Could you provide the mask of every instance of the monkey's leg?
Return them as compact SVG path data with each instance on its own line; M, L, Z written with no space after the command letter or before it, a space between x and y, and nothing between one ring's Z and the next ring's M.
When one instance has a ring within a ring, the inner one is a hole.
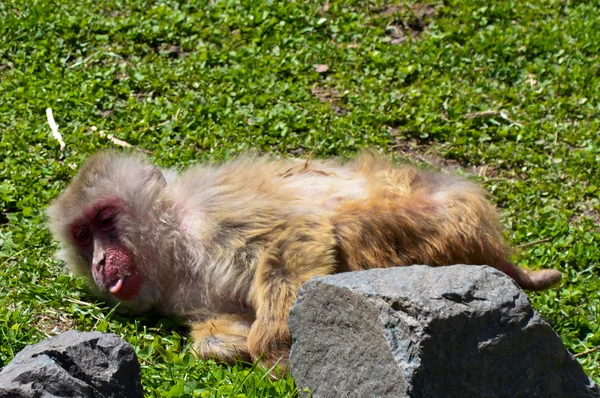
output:
M440 206L445 210L442 214L446 216L447 220L440 220L440 236L447 247L447 251L454 254L452 263L464 262L474 264L487 264L503 272L513 279L521 288L536 291L548 289L559 283L562 276L558 270L529 270L513 264L509 259L510 250L503 239L501 226L496 208L492 204L486 197L484 192L474 185L467 185L459 180L453 182L441 188L435 195Z
M328 275L335 271L335 240L331 226L327 221L295 220L286 227L261 258L257 268L250 299L256 311L256 320L252 326L248 338L248 349L253 360L261 359L265 366L279 365L282 369L286 369L291 341L288 325L289 312L301 285L313 276Z
M561 281L561 273L556 270L529 270L515 265L509 261L509 251L503 239L501 226L495 209L475 187L473 192L466 191L463 186L463 191L450 193L437 203L425 197L419 200L405 198L397 201L355 202L344 206L331 218L338 237L340 263L338 270L349 271L381 267L420 264L435 266L457 264L490 265L511 277L521 288L536 291L548 289Z
M529 270L513 264L509 259L510 249L508 249L502 235L502 229L496 209L487 199L482 191L473 186L459 191L450 188L448 192L440 191L437 196L445 198L446 202L445 210L448 220L440 223L445 226L441 231L442 240L448 244L448 249L454 249L454 263L464 262L474 264L487 264L503 272L513 279L521 288L536 291L545 290L554 286L560 282L562 275L558 270Z
M251 359L248 349L247 340L254 317L247 315L228 314L200 322L195 322L190 324L191 331L190 334L194 341L192 347L196 355L204 360L213 359L227 363L232 364L237 360L249 362Z

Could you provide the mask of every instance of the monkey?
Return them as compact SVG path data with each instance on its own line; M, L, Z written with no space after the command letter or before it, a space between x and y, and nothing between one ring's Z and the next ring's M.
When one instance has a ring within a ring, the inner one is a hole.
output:
M366 151L351 161L282 159L278 160L256 155L242 156L220 164L198 164L181 173L157 168L141 155L102 150L85 161L68 187L47 209L49 228L56 239L62 243L59 255L73 273L87 277L99 296L138 312L150 309L177 316L189 324L194 353L202 359L214 359L228 363L260 360L260 364L286 366L291 343L288 321L290 309L302 284L313 277L374 268L423 264L437 267L455 264L490 265L510 276L521 288L536 291L556 286L562 277L557 270L527 270L510 262L511 250L505 241L497 210L481 187L463 178L404 165L397 166L380 155Z

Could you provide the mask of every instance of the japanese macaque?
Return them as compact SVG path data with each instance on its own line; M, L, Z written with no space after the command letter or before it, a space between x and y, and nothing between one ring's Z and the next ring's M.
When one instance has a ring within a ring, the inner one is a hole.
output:
M254 156L242 157L220 165L198 165L181 174L160 171L141 156L99 152L86 162L65 192L48 209L51 231L63 245L60 255L74 273L89 277L102 297L135 310L155 309L163 313L174 314L189 322L194 349L201 358L215 358L226 362L261 359L266 366L278 362L285 367L290 344L287 315L301 285L312 277L371 268L422 264L440 266L460 263L477 265L488 264L504 272L524 289L543 290L560 282L561 274L554 270L526 270L511 263L496 210L479 187L461 178L419 170L410 166L396 167L376 155L367 153L350 162L325 161L271 160Z

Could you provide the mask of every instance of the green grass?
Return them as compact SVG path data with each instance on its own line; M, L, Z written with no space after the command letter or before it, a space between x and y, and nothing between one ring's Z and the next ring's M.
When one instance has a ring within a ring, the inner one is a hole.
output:
M108 305L93 298L81 280L68 276L51 256L56 248L44 225L43 209L63 189L83 159L97 149L115 146L98 132L110 134L148 152L160 165L181 167L205 159L221 159L247 149L292 156L302 154L350 156L360 148L373 147L396 158L470 173L490 191L502 212L508 239L516 245L543 239L541 243L523 248L518 260L522 266L559 268L566 276L562 288L530 296L536 309L551 323L570 351L577 354L600 345L600 226L600 138L600 6L591 1L492 1L458 0L391 7L379 1L274 1L128 0L2 0L0 8L0 367L26 345L65 329L111 331L124 337L137 349L142 365L146 396L295 396L292 378L272 383L259 370L194 361L185 349L189 342L175 320L153 316L126 318L113 313ZM44 112L50 106L67 145L63 153L51 135ZM600 381L599 350L578 358L587 372ZM315 72L315 64L327 64L328 73Z

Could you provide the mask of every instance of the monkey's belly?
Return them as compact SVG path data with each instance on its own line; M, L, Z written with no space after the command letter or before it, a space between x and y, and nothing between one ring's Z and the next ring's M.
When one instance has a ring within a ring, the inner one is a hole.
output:
M341 168L337 169L328 169L323 171L294 175L284 180L282 188L291 190L296 197L304 204L313 204L314 206L333 211L341 204L346 201L360 200L366 197L367 191L365 178L357 175L349 175L348 171Z

